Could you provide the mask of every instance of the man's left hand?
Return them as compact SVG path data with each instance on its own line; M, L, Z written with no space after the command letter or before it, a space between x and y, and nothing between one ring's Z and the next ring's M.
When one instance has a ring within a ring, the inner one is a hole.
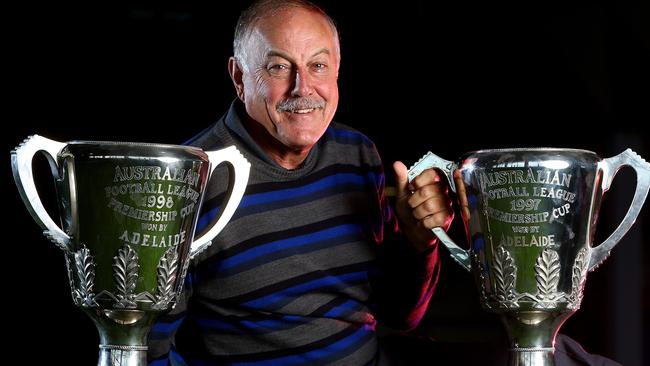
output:
M402 162L398 161L392 165L395 172L396 192L396 212L405 235L418 251L425 251L436 244L436 238L431 229L435 227L441 227L446 231L453 220L454 212L451 206L451 201L447 193L447 185L441 180L437 171L433 169L427 169L409 183L406 166Z

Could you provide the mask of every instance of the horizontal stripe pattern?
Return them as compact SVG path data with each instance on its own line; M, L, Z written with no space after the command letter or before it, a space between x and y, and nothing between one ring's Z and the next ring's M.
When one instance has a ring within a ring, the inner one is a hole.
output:
M202 267L202 275L210 277L215 276L223 277L237 273L244 269L236 267L249 267L253 264L258 266L270 261L298 254L321 249L328 245L335 246L349 242L362 239L364 235L363 218L356 215L345 215L280 231L268 232L244 240L221 251L205 262ZM203 273L208 269L210 273Z
M378 182L384 181L382 175L377 172L377 167L367 166L355 172L349 164L343 166L329 167L309 176L305 182L301 181L302 185L292 184L269 184L249 185L244 196L231 220L235 220L240 217L262 212L266 212L329 197L344 192L365 192L376 189ZM204 202L202 213L197 226L197 233L212 222L221 209L221 204L224 199L224 194L220 194Z
M336 276L329 275L299 284L265 296L256 298L242 303L242 306L268 310L274 310L284 305L295 297L308 292L334 292L343 288L349 287L351 285L367 281L367 275L365 271L359 271L357 272L347 273Z
M220 263L217 275L220 277L235 274L281 258L337 246L347 243L351 241L359 240L362 235L362 228L358 225L351 224L349 225L341 225L328 229L313 233L271 242L254 249L250 249L238 255L225 259Z
M393 213L383 205L383 169L373 143L365 136L342 125L332 124L300 169L284 171L258 155L259 151L237 119L234 105L225 119L192 140L192 144L210 151L234 144L252 164L246 192L233 217L207 250L199 254L188 275L189 302L161 318L152 331L152 339L172 338L178 331L177 352L170 346L169 362L182 364L183 360L192 365L359 365L372 364L376 354L375 319L371 312L369 276L376 271L376 251L387 219ZM227 191L224 167L217 167L204 200L197 232L211 223L218 214ZM150 363L156 366L163 365L160 358Z
M373 265L373 233L381 223L381 214L376 214L374 223L368 212L378 195L377 188L383 181L382 169L378 162L356 160L353 164L329 164L326 160L318 159L316 165L306 174L291 180L270 180L265 174L258 174L259 165L253 167L246 193L222 236L229 239L227 244L218 236L213 245L223 244L222 249L210 248L211 252L194 270L194 296L199 298L190 321L195 332L210 335L211 340L219 338L219 350L202 350L202 356L188 359L191 364L221 364L244 365L326 363L349 356L363 344L374 338L374 318L368 312L368 271ZM348 151L352 145L368 144L369 140L356 132L331 130L331 141L320 146L321 153L342 143ZM236 223L250 217L267 217L276 213L283 219L275 229L267 227L257 232L255 221L242 236L228 234L230 228L248 229ZM214 220L221 207L225 188L221 186L222 192L214 191L204 203L197 231ZM219 312L225 308L245 309L249 315L215 316L215 309ZM256 345L252 334L273 344L284 342L283 347ZM375 347L366 348L364 364L374 357ZM304 308L303 297L318 306L310 311ZM320 257L321 253L330 256L338 265ZM211 295L211 286L225 288ZM347 322L348 328L338 329ZM260 350L252 353L245 350Z
M366 325L351 325L341 331L316 342L288 349L237 355L211 356L188 358L190 365L226 365L239 366L282 365L325 365L347 356L356 351L366 343L371 342L374 338L374 330L372 326ZM372 358L372 354L365 356Z

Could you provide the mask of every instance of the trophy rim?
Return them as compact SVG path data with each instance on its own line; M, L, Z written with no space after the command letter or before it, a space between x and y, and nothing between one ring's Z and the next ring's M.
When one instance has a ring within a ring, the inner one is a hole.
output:
M584 149L572 148L546 147L521 147L519 148L508 148L486 149L482 149L478 150L470 151L464 154L465 155L492 153L515 152L572 152L587 153L597 155L594 151Z
M68 145L97 145L120 146L142 146L173 149L185 150L189 149L204 152L204 150L198 147L189 145L170 144L160 143L143 142L123 141L84 140L73 140L66 143Z

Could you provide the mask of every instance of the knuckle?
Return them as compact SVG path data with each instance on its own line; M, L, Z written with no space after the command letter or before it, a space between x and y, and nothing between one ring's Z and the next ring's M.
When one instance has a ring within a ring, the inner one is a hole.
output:
M423 203L423 207L426 211L432 213L436 211L437 206L434 199L428 199Z
M435 186L436 185L428 185L423 187L422 188L422 193L427 197L431 197L435 195L437 190Z
M420 220L426 217L427 216L425 212L419 207L412 211L412 213L415 219Z
M407 201L408 206L412 209L414 209L417 207L418 203L418 199L415 194L410 196Z

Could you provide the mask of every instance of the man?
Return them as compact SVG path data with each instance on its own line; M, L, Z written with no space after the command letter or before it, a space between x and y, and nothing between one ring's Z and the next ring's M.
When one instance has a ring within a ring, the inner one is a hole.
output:
M416 326L426 309L439 273L437 243L430 229L437 226L448 227L453 215L446 192L435 171L428 170L409 184L405 165L397 161L394 166L397 188L395 216L385 197L383 166L372 142L362 134L332 120L338 104L339 42L337 30L331 19L317 6L302 0L266 0L255 3L241 15L235 31L234 54L227 65L238 97L224 117L189 142L208 151L235 144L252 164L247 191L232 220L190 267L184 296L173 312L157 323L150 337L150 365L182 364L199 365L243 364L250 365L340 364L362 365L386 362L378 350L375 328L377 320L394 328L410 329ZM204 226L217 215L227 188L223 179L212 179L198 226ZM228 173L220 166L215 177Z

